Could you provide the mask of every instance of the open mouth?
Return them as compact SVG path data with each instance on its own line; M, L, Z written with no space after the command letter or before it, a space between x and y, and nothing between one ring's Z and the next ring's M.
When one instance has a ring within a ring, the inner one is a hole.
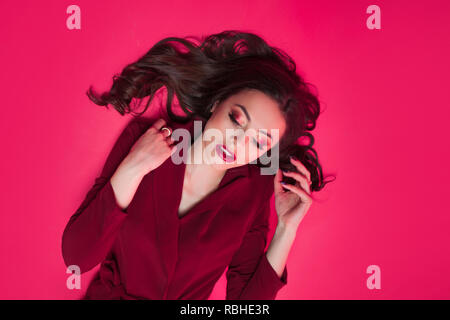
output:
M223 160L227 162L231 162L235 161L236 157L234 153L230 152L226 147L225 145L221 145L217 144L216 147L216 151L218 155L222 157Z

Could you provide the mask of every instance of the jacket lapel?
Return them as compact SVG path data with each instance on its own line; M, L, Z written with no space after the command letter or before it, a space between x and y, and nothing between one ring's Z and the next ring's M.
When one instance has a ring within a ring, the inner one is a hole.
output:
M153 212L155 216L157 238L159 242L160 252L169 280L175 268L178 252L178 238L180 225L194 216L213 208L220 207L241 184L237 183L232 183L237 179L243 179L251 177L251 170L249 165L228 169L217 189L204 199L199 202L188 212L180 219L178 216L179 205L181 201L185 170L186 166L185 161L179 164L175 164L170 156L163 164L151 173L152 177L149 184L151 188L149 192L153 206ZM187 128L193 135L193 126L188 124ZM214 218L207 216L208 220Z

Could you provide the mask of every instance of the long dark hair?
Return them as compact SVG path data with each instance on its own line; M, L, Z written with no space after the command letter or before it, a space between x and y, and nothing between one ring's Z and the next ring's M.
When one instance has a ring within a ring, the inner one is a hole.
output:
M311 191L320 191L328 181L324 179L317 153L313 148L314 138L311 132L315 127L317 119L321 111L319 100L301 76L297 74L295 62L282 50L268 45L263 39L255 34L233 30L228 30L217 34L210 35L200 39L191 35L183 38L169 37L158 42L143 56L136 62L127 65L119 75L114 75L111 90L96 97L91 86L86 94L95 104L108 107L109 103L122 115L130 113L134 116L140 116L146 111L154 96L155 92L164 85L167 89L167 114L172 121L185 124L195 118L207 121L211 114L210 110L216 101L221 102L245 89L257 89L277 101L284 116L287 124L286 130L279 143L279 168L297 172L289 160L289 155L301 161L311 174ZM172 102L174 92L186 116L176 115L172 110ZM141 106L141 99L148 96L149 98L142 113L134 111ZM131 109L130 104L133 100L138 102ZM306 143L299 142L306 138ZM259 161L257 166L263 166Z

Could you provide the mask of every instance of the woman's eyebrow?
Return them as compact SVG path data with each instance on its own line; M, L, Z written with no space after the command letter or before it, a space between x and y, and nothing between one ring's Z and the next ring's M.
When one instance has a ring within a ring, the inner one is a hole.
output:
M246 108L244 107L246 106L241 105L236 103L235 105L241 108L247 118L250 123L251 121L251 120ZM273 139L270 133L264 131L260 131L263 133L267 136L272 140L273 140Z
M241 108L247 118L250 123L251 121L251 120L246 108L242 105L238 104L234 104L237 106Z

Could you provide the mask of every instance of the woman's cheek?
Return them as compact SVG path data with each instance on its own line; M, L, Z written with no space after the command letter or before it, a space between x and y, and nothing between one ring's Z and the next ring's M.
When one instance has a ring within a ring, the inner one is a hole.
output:
M259 159L259 154L257 148L251 148L250 146L249 150L250 148L249 152L248 161L247 163L251 162L257 159L258 157Z

